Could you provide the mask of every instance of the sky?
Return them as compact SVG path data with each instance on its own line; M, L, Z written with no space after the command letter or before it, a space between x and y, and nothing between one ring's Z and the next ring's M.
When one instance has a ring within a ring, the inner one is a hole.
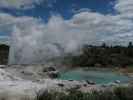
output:
M99 45L105 42L110 45L126 45L130 42L133 42L133 0L0 0L0 40L4 41L10 40L11 49L10 50L10 64L23 64L40 63L44 63L44 59L49 59L54 57L61 56L67 53L77 54L80 49L84 44Z
M57 14L61 15L64 19L69 19L76 13L80 12L82 10L86 11L91 10L89 11L104 13L102 14L114 13L113 6L113 4L112 3L116 0L28 0L32 2L27 5L31 8L25 8L28 6L24 6L24 8L22 8L20 7L24 4L23 3L21 4L17 3L19 1L26 1L24 0L6 0L10 3L13 2L13 4L12 5L8 5L9 7L6 5L1 7L1 11L4 12L12 14L16 16L29 16L40 17L44 20L47 21L54 13L55 15ZM42 3L37 3L34 7L30 7L34 5L31 4L34 3L33 1L39 1ZM12 7L13 5L14 3L14 7ZM16 1L16 4L15 3Z
M51 35L55 31L55 36L59 36L59 34L56 35L56 32L61 34L59 38L63 38L63 36L65 37L67 36L62 34L68 34L68 38L72 36L71 34L73 34L80 33L79 37L81 37L82 38L76 40L76 42L83 40L82 44L85 43L90 43L86 40L92 41L88 38L85 37L91 37L95 38L92 43L96 42L97 43L101 42L106 42L110 44L126 44L130 41L133 41L133 21L132 23L133 17L133 0L0 0L0 34L1 38L5 38L12 35L16 28L17 29L21 32L21 33L20 37L16 37L23 39L29 36L28 33L33 32L33 29L35 34L38 34L38 32L43 32L45 35L46 31L45 33L40 27L46 28L47 33L52 36L50 37L55 37ZM23 35L22 34L25 34L25 37L23 37ZM27 27L23 26L27 25ZM29 29L26 28L29 27ZM68 29L67 31L65 30ZM34 34L29 34L32 35Z

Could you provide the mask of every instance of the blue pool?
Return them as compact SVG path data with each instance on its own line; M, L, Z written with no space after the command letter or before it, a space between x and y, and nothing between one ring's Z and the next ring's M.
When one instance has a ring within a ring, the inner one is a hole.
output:
M100 71L90 70L86 71L81 69L75 69L77 70L73 69L75 70L70 70L65 72L61 72L61 74L59 78L59 79L66 80L79 80L77 81L86 80L90 80L96 82L98 84L105 84L116 81L117 80L119 80L123 83L127 82L132 79L127 76L122 75L109 71Z

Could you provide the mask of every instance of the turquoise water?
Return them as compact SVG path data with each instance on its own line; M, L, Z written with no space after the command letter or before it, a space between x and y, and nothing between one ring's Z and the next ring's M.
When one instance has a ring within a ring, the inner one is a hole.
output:
M66 72L61 72L61 74L59 78L59 79L66 80L79 80L77 81L86 80L90 80L96 82L98 84L105 84L116 81L116 80L120 80L123 84L124 83L130 80L130 78L126 76L117 74L110 71L94 71L92 70L86 71L79 69L75 70L71 70Z

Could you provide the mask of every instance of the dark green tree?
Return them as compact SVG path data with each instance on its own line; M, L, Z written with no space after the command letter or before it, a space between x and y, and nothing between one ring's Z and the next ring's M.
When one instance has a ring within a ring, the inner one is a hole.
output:
M129 48L133 48L133 43L131 42L129 42L128 46Z

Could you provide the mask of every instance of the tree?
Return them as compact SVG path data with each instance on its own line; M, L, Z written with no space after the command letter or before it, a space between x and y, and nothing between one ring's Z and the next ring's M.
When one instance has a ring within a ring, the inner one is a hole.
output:
M128 47L131 48L133 47L133 46L132 42L129 42Z
M107 46L105 42L103 43L102 43L101 47L106 48Z

